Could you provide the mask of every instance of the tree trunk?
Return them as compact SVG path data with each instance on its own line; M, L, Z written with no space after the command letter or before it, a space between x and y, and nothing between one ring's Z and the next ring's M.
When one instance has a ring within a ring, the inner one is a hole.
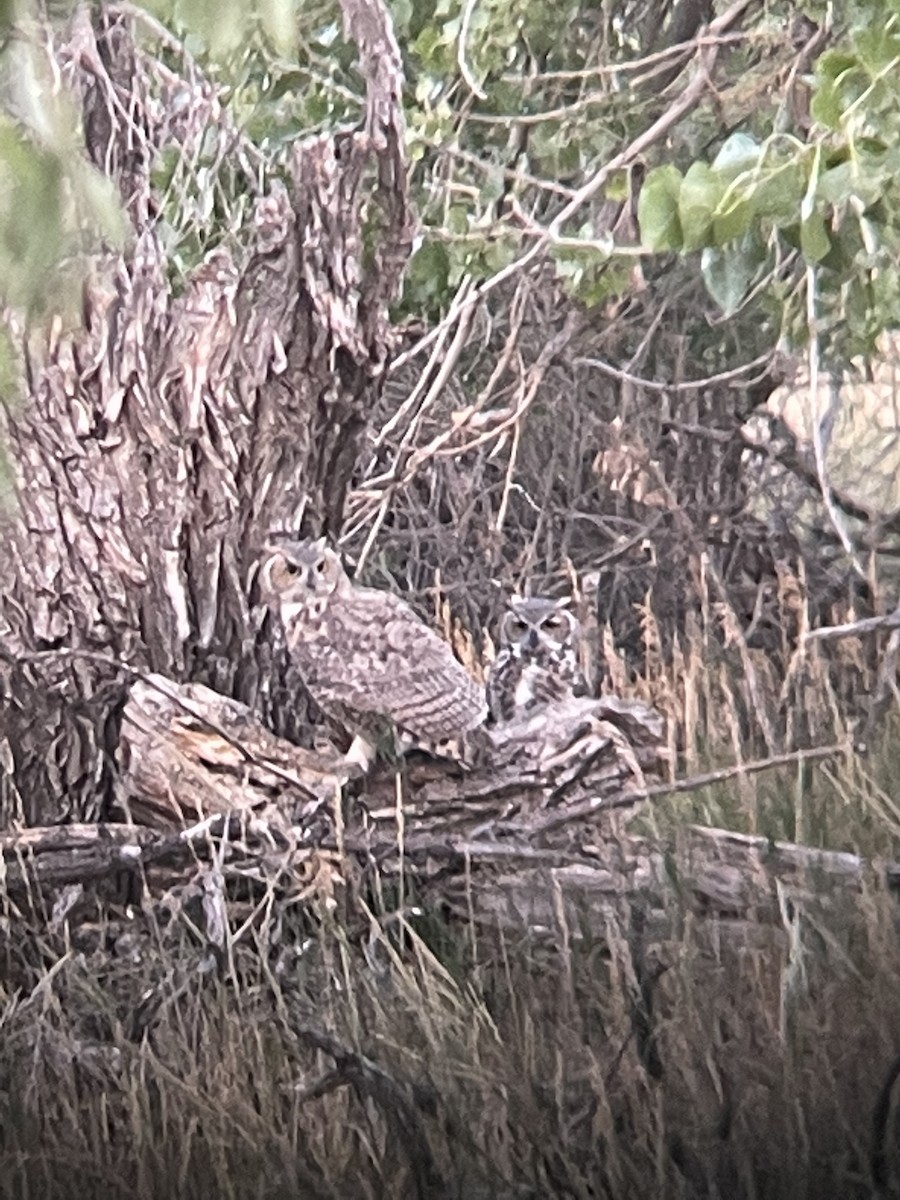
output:
M246 163L248 150L207 84L162 73L163 105L151 98L149 78L161 66L133 39L132 17L98 7L93 24L84 5L54 50L64 78L83 105L86 154L114 177L134 231L128 252L95 260L84 293L84 326L73 331L18 330L27 396L0 416L0 436L13 463L16 499L2 529L0 624L0 824L93 820L106 816L115 791L118 728L132 669L200 681L249 705L276 732L299 740L306 726L304 692L255 594L256 557L267 534L276 528L336 534L367 416L381 389L392 342L387 310L398 294L413 234L406 179L399 51L382 0L344 0L346 30L356 44L366 89L366 119L359 130L301 139L287 157L289 181L258 181L258 164L241 183L255 198L252 214L235 239L210 248L176 295L160 229L160 196L151 178L163 151L191 156L211 127L231 139L236 163Z

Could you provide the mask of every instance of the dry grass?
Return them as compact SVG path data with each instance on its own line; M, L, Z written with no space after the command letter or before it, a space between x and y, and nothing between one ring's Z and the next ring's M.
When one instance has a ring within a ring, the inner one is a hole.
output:
M671 965L654 983L654 957L614 927L606 948L574 942L564 957L549 948L482 939L476 964L457 942L453 975L410 933L401 952L378 932L362 952L335 932L283 929L282 940L303 948L279 974L271 940L234 947L229 967L210 971L208 955L180 933L162 950L145 947L140 963L107 950L84 954L50 940L32 942L33 963L5 961L1 1089L2 1196L428 1197L868 1196L873 1194L873 1114L898 1048L897 990L900 972L896 914L889 900L872 895L842 911L806 917L792 949L784 937L715 936L685 919L675 942L657 948Z
M120 912L56 934L9 911L0 949L0 1197L116 1197L516 1197L861 1197L900 1195L897 1131L888 1082L900 1049L900 925L892 897L870 894L785 908L781 928L696 919L672 896L670 930L650 945L635 906L611 921L603 944L573 935L565 948L446 925L433 913L411 928L383 914L353 932L274 902L238 936L239 901L226 954L210 952L183 914L167 919L159 906L128 919ZM826 771L761 776L660 807L651 821L665 832L691 818L873 853L897 854L900 827L893 799L898 762L889 731L879 752ZM639 686L669 708L694 764L732 757L750 702L738 670L703 663L699 644ZM834 735L839 722L824 672L805 673L806 723ZM774 719L780 696L762 679Z
M785 906L779 928L695 918L673 892L667 934L650 945L637 907L624 909L601 942L572 935L564 947L447 925L433 912L411 929L386 913L353 930L263 896L258 920L245 926L239 898L225 954L210 951L186 912L98 910L93 926L52 927L5 904L0 914L0 1198L51 1200L75 1197L457 1198L464 1200L714 1198L808 1200L900 1196L897 1135L889 1085L900 1050L900 941L894 899L879 893ZM840 596L846 569L827 571L820 545L773 554L746 496L736 415L749 400L698 378L758 357L738 327L709 327L693 262L610 317L586 321L566 352L548 364L541 353L568 321L568 300L551 281L523 276L468 339L456 377L395 423L422 372L420 360L392 379L370 424L393 437L370 443L348 504L347 550L368 554L368 581L401 589L458 634L470 661L514 585L558 593L597 568L613 684L653 699L669 716L674 759L685 772L788 746L833 742L847 736L854 703L874 687L872 658L837 645L796 657L797 629L826 618L832 583ZM690 820L900 858L899 762L890 729L875 754L834 767L757 776L660 805L646 821L665 835ZM192 245L207 245L211 230L195 227L193 153L221 121L214 92L186 112L168 214L172 227L191 226ZM239 159L214 181L237 229L249 196ZM628 387L585 365L592 359L631 365ZM127 134L142 125L145 100L135 91ZM687 390L661 396L658 384L687 377ZM703 574L711 562L725 583L718 591ZM756 498L763 514L777 508L769 494Z

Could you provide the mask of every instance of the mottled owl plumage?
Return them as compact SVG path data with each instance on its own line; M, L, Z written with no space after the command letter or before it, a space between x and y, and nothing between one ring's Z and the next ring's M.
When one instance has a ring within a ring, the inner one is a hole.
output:
M329 717L370 742L377 742L387 726L392 725L421 744L432 745L459 737L481 724L487 713L484 691L455 657L449 645L417 616L409 604L390 592L355 585L347 575L337 554L320 541L286 542L270 547L261 569L262 586L279 609L286 634L288 647L313 699Z
M545 706L574 696L587 694L588 688L580 662L581 625L562 600L539 597L512 597L500 629L500 648L489 675L487 693L491 718L495 723L523 719Z

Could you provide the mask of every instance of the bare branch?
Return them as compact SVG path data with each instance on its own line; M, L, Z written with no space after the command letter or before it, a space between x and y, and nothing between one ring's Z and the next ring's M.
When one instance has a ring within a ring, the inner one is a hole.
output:
M394 371L425 351L438 336L443 324L453 325L460 317L465 308L476 303L537 260L565 224L606 185L611 176L638 160L650 146L666 136L669 130L697 106L706 91L718 54L718 43L714 40L700 51L696 73L682 93L655 122L601 168L581 187L535 240L531 247L513 262L482 283L476 293L450 308L443 321L406 353L399 355L392 365ZM713 39L726 32L740 19L751 0L737 0L723 14L710 24L709 31Z
M892 613L884 616L868 618L835 626L825 627L809 630L805 636L805 641L830 641L839 640L850 637L861 637L884 630L894 630L900 627L900 605Z

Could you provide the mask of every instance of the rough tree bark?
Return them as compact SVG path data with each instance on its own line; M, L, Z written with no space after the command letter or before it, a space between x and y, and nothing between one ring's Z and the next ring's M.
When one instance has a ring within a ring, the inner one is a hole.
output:
M132 16L111 6L80 7L54 51L64 80L83 105L86 154L117 183L135 235L128 252L96 261L84 297L84 326L73 332L18 331L28 394L0 417L0 433L15 467L16 503L0 538L0 824L96 819L107 813L115 782L114 750L129 677L102 657L179 680L195 679L250 705L276 732L299 738L305 723L303 692L254 597L255 560L261 543L273 528L336 533L366 417L382 385L391 343L388 307L397 297L414 230L407 192L400 54L381 0L344 0L345 21L366 83L366 119L359 130L300 139L289 156L290 182L246 183L257 190L252 219L233 244L222 243L189 275L183 294L175 296L158 222L160 200L151 177L162 150L192 154L210 121L228 123L208 83L163 74L162 106L152 98L148 79L154 67L133 37ZM236 160L244 149L234 131Z
M149 85L153 64L133 36L131 10L80 7L54 50L62 79L82 101L86 154L116 180L134 232L128 252L96 259L84 295L84 323L77 331L17 329L27 395L0 415L0 433L15 470L16 504L0 532L0 851L6 889L30 894L33 881L57 887L121 871L176 870L201 862L192 838L224 833L203 884L214 901L224 867L330 896L349 862L415 880L453 909L505 927L547 927L585 896L601 915L627 892L659 893L670 869L665 856L634 842L631 858L608 859L611 813L630 808L664 760L657 715L641 706L590 700L555 714L554 729L495 731L491 761L468 774L427 762L374 776L345 812L339 764L312 753L304 691L264 607L256 603L255 571L261 544L274 529L336 535L367 419L382 389L391 349L389 306L397 298L412 239L398 49L383 0L341 0L367 91L363 128L299 140L288 158L288 185L245 171L255 202L246 227L209 250L176 295L160 231L160 200L151 178L164 149L194 155L210 124L229 127L212 88L195 75L160 74L161 104ZM714 905L741 891L742 870L718 853L696 894ZM229 129L238 165L253 152ZM103 823L123 810L145 827ZM72 897L61 894L53 905L62 920ZM249 850L250 864L234 863L234 847ZM740 911L759 902L750 892L734 905ZM750 846L751 876L763 851ZM795 865L788 847L777 863Z

